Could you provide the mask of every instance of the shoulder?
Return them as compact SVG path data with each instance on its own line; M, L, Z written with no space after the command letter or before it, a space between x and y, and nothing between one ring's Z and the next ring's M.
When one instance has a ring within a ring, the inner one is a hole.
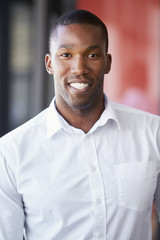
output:
M160 116L147 112L144 111L139 109L135 108L125 105L113 102L111 102L111 104L115 111L120 114L125 114L131 116L144 116L146 117L155 119L160 120Z
M45 134L46 132L46 122L47 108L40 113L25 123L13 130L8 133L2 137L0 139L0 150L3 149L4 146L10 146L15 144L17 145L21 142L26 141L26 143L34 139L33 138L37 137L37 138Z
M147 112L141 110L128 106L120 104L113 102L111 102L112 107L114 110L121 125L134 125L141 126L142 128L147 125L149 128L149 126L153 127L160 126L160 116Z

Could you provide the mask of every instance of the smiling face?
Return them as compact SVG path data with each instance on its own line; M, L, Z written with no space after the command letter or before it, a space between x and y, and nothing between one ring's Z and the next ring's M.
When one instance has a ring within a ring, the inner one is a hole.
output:
M95 26L88 24L71 24L64 26L59 26L55 35L52 39L51 46L51 54L46 54L46 68L49 74L53 74L54 78L55 89L56 103L57 108L62 115L64 111L73 111L77 110L90 112L98 106L103 106L103 84L104 74L109 72L111 63L111 55L106 53L106 43L101 32L101 29Z

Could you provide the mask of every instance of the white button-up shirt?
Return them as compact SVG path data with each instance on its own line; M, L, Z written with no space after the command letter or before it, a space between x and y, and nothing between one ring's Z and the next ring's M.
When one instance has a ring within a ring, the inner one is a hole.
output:
M151 214L153 201L155 201L158 212L160 216L160 180L158 176L160 169L160 136L159 132L160 117L124 106L110 102L106 100L106 107L100 118L87 134L69 125L57 112L53 100L50 107L28 122L0 139L0 240L22 240L24 228L27 240L145 240L151 240Z

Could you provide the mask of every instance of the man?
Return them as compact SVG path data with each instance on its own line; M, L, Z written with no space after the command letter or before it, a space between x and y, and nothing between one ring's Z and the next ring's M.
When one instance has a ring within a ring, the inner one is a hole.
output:
M101 20L91 13L83 10L76 10L63 16L54 23L50 35L50 51L45 58L46 68L49 74L53 74L55 89L55 97L48 108L27 123L3 137L0 142L0 240L22 240L24 228L27 240L90 240L94 239L113 240L151 240L151 216L153 199L155 202L159 216L160 214L160 181L158 177L160 170L160 159L159 148L160 138L159 131L160 121L159 117L137 110L110 102L103 92L104 75L110 71L111 61L111 56L108 52L108 39L106 27Z

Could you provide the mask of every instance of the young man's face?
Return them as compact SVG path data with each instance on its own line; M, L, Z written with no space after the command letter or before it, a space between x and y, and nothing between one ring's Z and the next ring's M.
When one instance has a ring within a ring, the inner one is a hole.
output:
M106 43L103 36L102 37L101 29L95 26L88 24L72 24L65 26L60 26L57 31L56 35L53 37L51 45L51 55L47 54L46 57L46 67L48 72L54 76L56 103L57 109L62 113L68 109L72 111L79 109L83 110L91 111L96 105L103 104L103 84L104 74L109 72L110 68L111 60L111 56L106 53Z

